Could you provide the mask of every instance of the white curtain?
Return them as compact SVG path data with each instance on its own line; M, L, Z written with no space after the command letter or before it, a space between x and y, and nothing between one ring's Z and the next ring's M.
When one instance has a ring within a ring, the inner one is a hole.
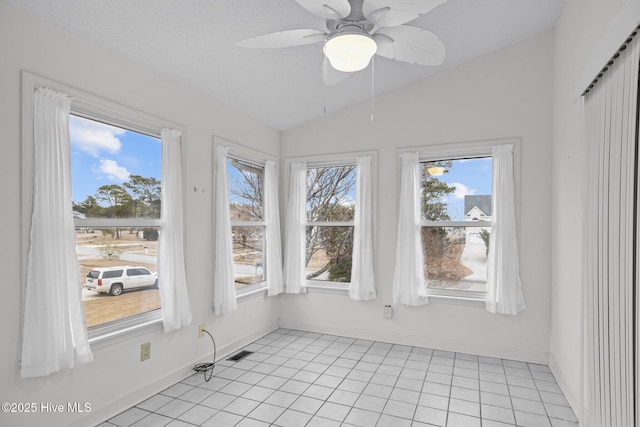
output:
M218 315L237 310L237 305L234 280L234 270L231 227L229 210L228 193L227 156L228 148L220 145L216 148L215 163L215 237L214 286L214 312Z
M286 243L285 247L284 280L287 293L296 293L306 292L306 280L305 261L306 239L305 227L306 223L306 207L307 167L306 162L290 164L289 197L287 207L287 213L285 235Z
M266 242L266 273L267 291L269 296L278 295L284 291L281 241L278 194L278 179L274 161L269 160L265 162L264 185L264 218L266 225L266 234L265 238Z
M638 372L634 365L634 353L637 349L637 322L637 274L638 221L637 208L638 183L636 173L638 162L637 144L638 88L640 53L640 35L637 34L584 97L583 121L585 202L582 207L583 219L583 251L584 315L585 371L586 375L584 425L588 427L638 425L637 402L639 398L637 386Z
M162 152L162 218L158 250L158 278L164 328L166 332L179 329L191 323L192 317L186 278L184 248L183 198L181 148L180 140L181 134L180 130L166 128L161 130Z
M421 305L428 303L424 274L424 259L421 241L421 207L419 157L418 153L405 152L401 154L402 164L398 227L397 231L396 260L393 284L393 303L412 306Z
M368 301L376 298L373 258L373 193L372 156L357 157L356 201L355 206L352 265L351 280L349 294L352 299L362 301Z
M486 309L492 313L515 315L526 308L522 292L519 274L519 264L515 207L515 188L513 174L513 145L506 144L493 147L492 152L492 161L493 165L492 182L493 195L492 200L492 219L487 262L487 286Z
M67 95L44 88L37 88L34 93L33 206L27 264L26 288L21 360L21 377L32 377L45 376L63 369L72 369L76 362L88 362L94 360L89 346L82 302L78 263L75 247L75 231L72 212L69 125L70 100Z

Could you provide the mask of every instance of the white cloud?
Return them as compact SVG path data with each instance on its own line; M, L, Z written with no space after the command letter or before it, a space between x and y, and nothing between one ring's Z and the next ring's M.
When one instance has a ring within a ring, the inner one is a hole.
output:
M448 185L455 187L455 192L454 190L453 196L458 199L463 199L467 195L473 195L476 193L476 189L472 189L468 187L463 184L456 182L455 182Z
M99 157L102 152L111 154L115 154L119 152L121 148L121 141L117 138L123 135L127 132L122 129L101 123L73 116L71 116L69 129L70 131L70 138L72 146L95 157Z
M119 165L116 161L108 159L100 159L100 163L98 167L94 167L93 172L97 174L105 175L108 179L113 181L117 180L123 182L127 180L131 174L125 167Z

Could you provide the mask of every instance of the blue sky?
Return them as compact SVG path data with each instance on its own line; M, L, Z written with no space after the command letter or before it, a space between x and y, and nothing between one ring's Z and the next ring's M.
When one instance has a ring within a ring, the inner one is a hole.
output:
M438 178L449 185L456 188L455 192L447 196L448 212L452 220L464 220L464 195L486 195L491 194L492 181L491 170L491 158L480 158L478 159L473 159L455 160L449 171Z
M84 201L86 197L95 195L98 188L103 185L116 184L120 185L128 180L129 175L140 175L144 177L152 177L161 180L161 143L159 139L72 115L69 122L71 146L72 200L77 203Z

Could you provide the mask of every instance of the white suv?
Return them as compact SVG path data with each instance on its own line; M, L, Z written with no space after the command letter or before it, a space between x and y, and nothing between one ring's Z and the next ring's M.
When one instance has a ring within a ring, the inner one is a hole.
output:
M158 287L157 273L140 266L119 266L117 267L96 268L88 272L84 287L100 293L109 293L115 296L120 295L125 290L153 286Z

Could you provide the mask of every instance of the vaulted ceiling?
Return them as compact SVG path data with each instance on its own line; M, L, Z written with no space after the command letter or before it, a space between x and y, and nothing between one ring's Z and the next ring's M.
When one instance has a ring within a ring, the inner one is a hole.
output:
M277 31L301 28L326 29L324 20L310 13L293 0L11 0L9 1L98 45L114 51L212 99L223 106L242 113L276 130L285 130L323 116L325 107L329 113L369 99L372 92L372 74L370 66L337 85L325 87L322 76L322 43L283 49L249 49L236 46L235 42L254 36ZM446 57L441 65L433 67L406 64L375 56L374 91L377 96L474 58L554 28L565 0L450 0L408 24L432 31L438 35L446 47Z

